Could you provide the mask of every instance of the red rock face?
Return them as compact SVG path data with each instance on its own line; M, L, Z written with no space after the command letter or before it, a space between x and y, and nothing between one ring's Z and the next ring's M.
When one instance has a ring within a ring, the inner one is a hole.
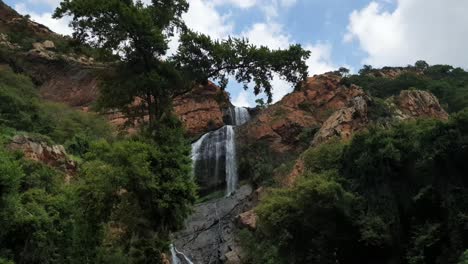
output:
M393 102L397 107L399 111L396 114L398 118L403 119L426 118L434 118L443 120L447 120L449 116L447 112L442 108L437 98L431 93L426 91L416 90L403 90L398 97L393 98Z
M70 176L75 175L77 170L77 164L69 158L66 152L64 147L60 145L49 145L45 142L35 140L26 136L18 135L13 138L11 143L9 144L9 148L12 150L20 151L24 154L25 158L31 160L36 161L61 170Z
M197 136L205 133L208 131L222 127L224 125L223 116L224 116L223 109L227 109L229 106L229 98L226 92L223 91L217 86L212 83L210 83L204 86L198 86L191 92L183 96L175 98L174 103L174 110L184 124L187 132L191 136Z
M318 128L336 111L349 106L354 98L365 96L364 90L356 86L347 87L340 85L341 77L329 74L309 78L307 82L301 89L286 96L279 102L264 111L249 125L242 132L249 142L253 142L259 140L266 140L274 151L279 153L283 153L297 150L298 136L303 132L305 128Z

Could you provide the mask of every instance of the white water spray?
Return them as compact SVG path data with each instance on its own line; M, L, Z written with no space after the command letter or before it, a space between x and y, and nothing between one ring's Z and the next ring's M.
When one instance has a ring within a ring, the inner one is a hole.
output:
M193 263L186 255L181 252L177 250L173 244L170 245L171 249L171 252L172 264L193 264Z

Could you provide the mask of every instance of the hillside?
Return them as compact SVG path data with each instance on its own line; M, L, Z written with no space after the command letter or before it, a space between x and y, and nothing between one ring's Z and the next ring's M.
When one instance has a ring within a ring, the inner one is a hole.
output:
M83 5L67 6L76 13L89 12L94 19L80 23L98 28L93 34L105 34L109 45L130 45L125 56L117 54L110 48L59 35L19 14L0 0L0 226L0 263L165 263L192 263L269 264L304 263L462 264L468 253L468 71L447 65L430 65L420 60L413 66L375 69L367 65L355 75L344 69L304 78L304 52L299 45L286 50L257 49L243 40L212 41L209 37L189 31L182 39L182 48L172 61L158 60L166 51L164 30L179 23L176 0L152 9L126 1L100 2L72 0ZM276 103L247 108L234 106L224 88L225 77L235 75L239 82L256 81L254 92L272 92L268 77L274 71L289 78L294 90ZM170 23L148 17L166 18L160 10L175 17ZM125 18L111 25L101 22L120 16ZM130 42L124 37L128 32L141 36Z

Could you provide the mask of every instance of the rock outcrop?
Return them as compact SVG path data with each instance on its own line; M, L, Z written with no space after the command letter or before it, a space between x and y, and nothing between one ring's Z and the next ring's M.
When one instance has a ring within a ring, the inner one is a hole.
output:
M332 138L338 138L346 140L350 139L354 133L364 130L368 127L370 122L369 113L369 104L372 102L369 96L365 95L356 97L350 101L350 105L339 110L334 113L325 121L320 129L315 135L311 145L314 146L326 142ZM392 116L386 122L410 120L420 118L432 118L442 120L448 120L448 114L441 106L437 98L429 92L418 90L404 90L397 96L388 98L385 102ZM291 186L295 183L297 178L304 172L304 163L300 157L296 162L291 173L284 179L279 180L285 186Z
M35 139L24 135L18 135L13 138L11 142L8 146L11 150L23 152L25 158L31 160L39 162L58 169L64 172L69 176L75 175L77 171L77 166L76 162L70 159L65 149L62 145L51 145L44 141Z
M209 131L217 129L225 125L224 121L225 111L230 107L229 97L226 92L211 82L206 85L197 87L189 93L175 98L174 103L174 108L175 112L180 118L184 124L188 134L191 136L196 137Z
M349 106L341 109L332 114L322 125L319 131L315 135L311 145L316 145L327 141L331 138L336 137L347 140L357 131L360 131L368 125L368 103L370 99L367 95L359 96L352 99Z
M238 224L239 224L241 228L247 228L251 230L255 230L257 226L257 217L256 213L253 210L249 210L245 212L240 214L237 216Z
M366 95L362 89L354 85L347 87L340 84L341 77L331 74L326 74L310 77L300 90L294 92L286 96L280 101L259 114L250 124L243 129L242 133L248 142L265 141L269 144L274 152L279 153L294 152L298 150L299 140L299 136L307 129L316 128L320 128L325 121L333 114L337 111L351 106L356 98L364 98Z
M431 93L426 91L416 90L405 90L401 91L400 95L395 97L389 98L387 101L393 106L395 118L402 120L420 118L434 118L444 120L448 119L448 114L441 106L437 98Z

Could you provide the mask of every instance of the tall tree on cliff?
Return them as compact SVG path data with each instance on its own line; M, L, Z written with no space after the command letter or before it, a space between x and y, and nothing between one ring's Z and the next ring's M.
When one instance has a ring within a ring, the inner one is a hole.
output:
M171 114L173 97L191 90L194 85L206 83L210 80L219 81L219 85L224 88L227 84L229 76L233 75L237 81L246 84L253 82L255 95L264 92L271 102L272 92L271 81L275 73L296 86L307 77L307 67L304 61L310 56L309 52L302 49L300 45L294 45L285 50L271 50L266 47L257 47L252 45L245 39L230 38L226 40L216 41L207 36L193 32L186 27L181 17L188 9L188 2L184 0L153 0L147 5L140 1L126 0L63 0L53 15L56 19L65 16L72 16L71 25L74 29L74 37L95 46L113 51L120 58L115 68L102 86L100 103L107 108L118 108L135 119L149 114L149 128L156 128L160 121ZM174 34L175 30L181 31L181 42L177 54L169 58L165 57L169 40Z

